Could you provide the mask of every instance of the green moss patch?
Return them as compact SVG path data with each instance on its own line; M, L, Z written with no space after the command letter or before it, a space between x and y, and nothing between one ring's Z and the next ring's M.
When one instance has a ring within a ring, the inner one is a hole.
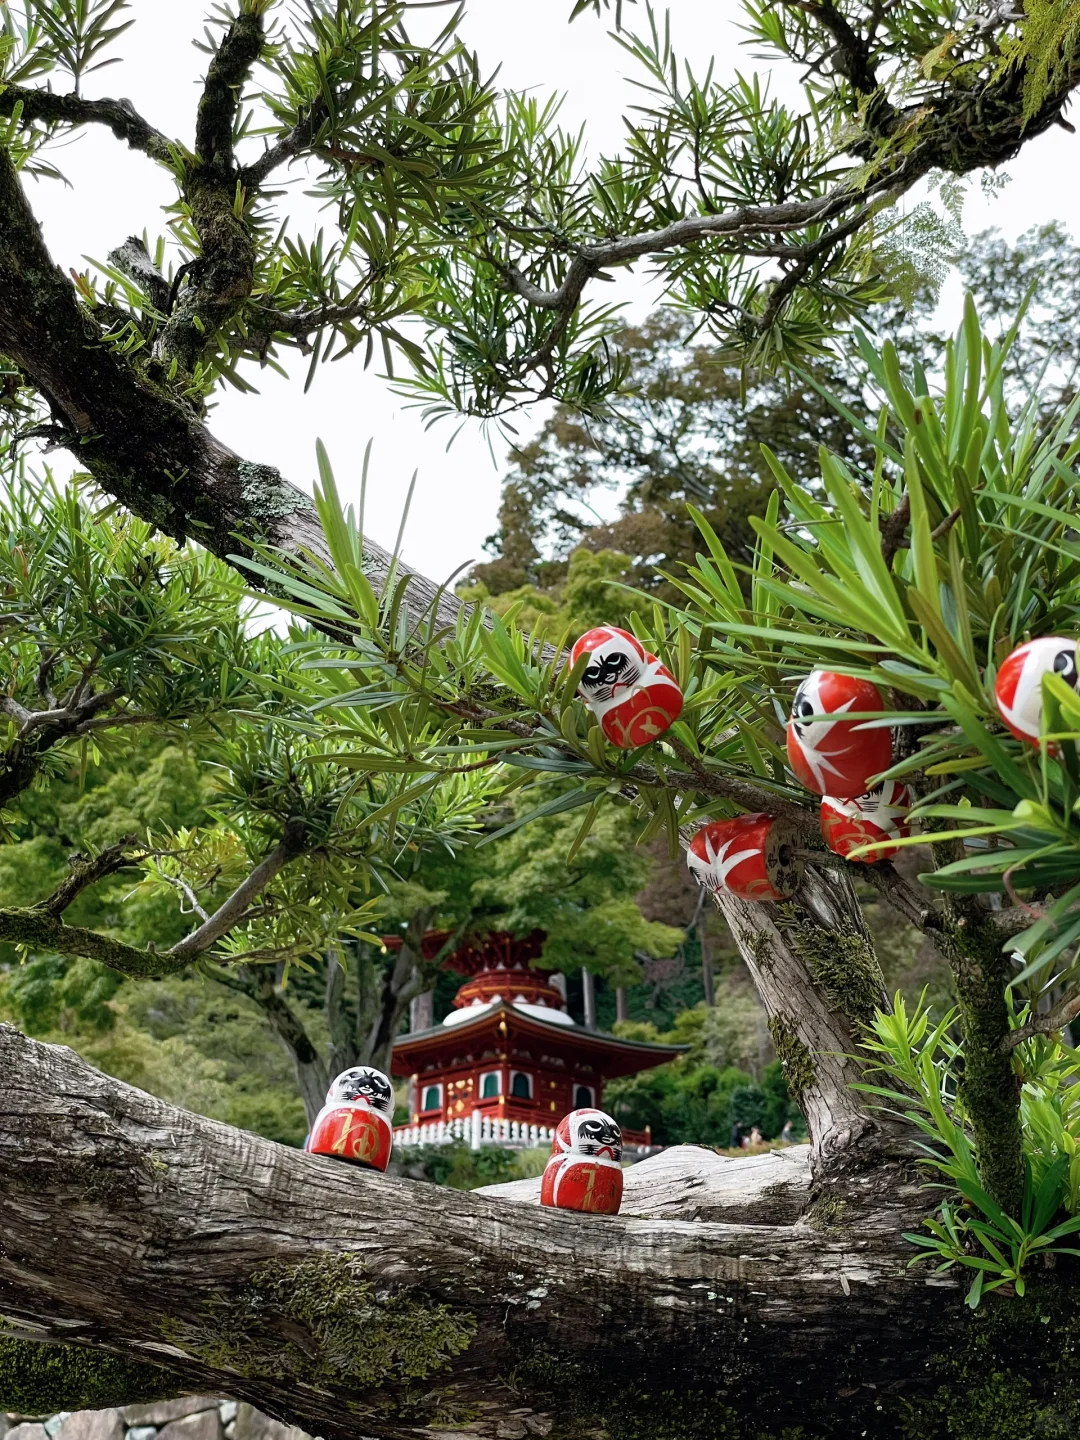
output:
M383 1295L362 1275L360 1262L350 1254L320 1256L294 1264L272 1261L257 1268L241 1291L208 1305L204 1325L168 1322L164 1337L211 1367L248 1377L364 1391L384 1384L426 1378L441 1371L472 1342L476 1327L472 1316L405 1294Z
M184 1383L157 1367L127 1361L101 1351L84 1347L37 1344L0 1335L0 1411L37 1415L155 1401L184 1393Z

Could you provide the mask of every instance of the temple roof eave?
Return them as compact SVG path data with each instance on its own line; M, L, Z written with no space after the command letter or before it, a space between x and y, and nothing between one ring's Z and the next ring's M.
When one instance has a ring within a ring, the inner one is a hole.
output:
M502 1001L493 1006L484 1006L477 1019L460 1022L451 1027L440 1024L421 1031L401 1035L394 1043L394 1073L400 1075L412 1073L412 1067L401 1065L406 1059L419 1058L418 1052L475 1037L479 1038L506 1018L512 1020L516 1031L542 1037L559 1046L570 1044L595 1054L599 1050L624 1057L635 1056L643 1062L639 1068L645 1069L675 1058L687 1050L688 1046L629 1040L576 1024L572 1027L525 1013L510 1002Z

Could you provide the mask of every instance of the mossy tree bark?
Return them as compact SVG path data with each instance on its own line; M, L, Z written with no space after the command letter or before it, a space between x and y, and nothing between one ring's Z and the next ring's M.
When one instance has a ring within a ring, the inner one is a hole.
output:
M844 872L807 866L799 892L790 903L744 902L727 893L717 896L717 905L729 925L767 1012L770 1031L790 1089L806 1116L816 1171L822 1178L849 1167L859 1168L901 1145L896 1127L851 1086L864 1074L858 1056L859 1040L876 1009L889 1005L883 978L853 885Z
M1002 935L990 916L975 906L949 906L948 927L936 939L938 947L947 958L954 977L963 1033L963 1069L960 1082L960 1098L968 1117L977 1154L980 1177L987 1191L1008 1214L1020 1216L1024 1186L1023 1154L1020 1117L1020 1080L1011 1054L1002 1049L1002 1041L1011 1028L1005 988L1015 972L1008 954L1002 949Z

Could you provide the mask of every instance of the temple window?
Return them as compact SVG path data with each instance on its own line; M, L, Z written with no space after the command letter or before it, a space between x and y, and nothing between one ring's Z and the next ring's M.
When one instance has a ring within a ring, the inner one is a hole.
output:
M573 1106L576 1108L595 1107L595 1094L591 1087L581 1084L577 1084L574 1088L574 1097Z
M424 1087L421 1109L424 1112L440 1109L442 1104L442 1084L433 1084Z
M480 1100L496 1098L501 1094L501 1071L489 1071L480 1076Z
M523 1071L512 1072L511 1079L510 1093L513 1098L532 1099L532 1077Z

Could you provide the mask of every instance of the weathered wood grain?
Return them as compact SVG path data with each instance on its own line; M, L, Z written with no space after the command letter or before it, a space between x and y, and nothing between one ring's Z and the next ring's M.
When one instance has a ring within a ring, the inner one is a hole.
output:
M554 1212L496 1195L466 1194L368 1173L297 1152L182 1111L102 1075L65 1049L38 1044L0 1025L0 1311L27 1332L167 1364L185 1389L233 1394L326 1437L505 1436L532 1433L571 1437L592 1433L614 1387L661 1395L674 1385L715 1398L749 1384L780 1420L816 1391L873 1373L880 1384L911 1368L911 1334L931 1345L942 1314L942 1289L905 1268L910 1252L898 1236L919 1197L878 1201L871 1183L855 1224L842 1223L842 1205L789 1223L807 1193L804 1155L728 1161L687 1146L629 1172L635 1213L611 1219ZM805 1391L774 1394L767 1379L814 1358ZM755 1214L755 1223L679 1218L705 1214ZM773 1191L785 1223L768 1223ZM583 1391L597 1411L583 1419Z

